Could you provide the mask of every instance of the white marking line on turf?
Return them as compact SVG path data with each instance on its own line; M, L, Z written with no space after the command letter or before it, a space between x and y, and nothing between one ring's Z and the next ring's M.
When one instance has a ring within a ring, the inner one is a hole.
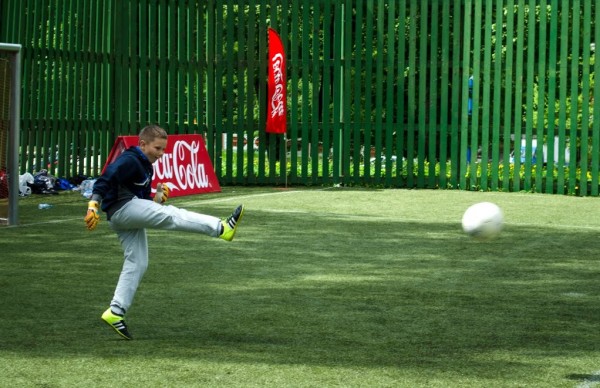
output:
M7 226L7 228L17 228L29 226L33 226L51 224L56 224L65 222L70 221L80 220L83 221L83 217L80 217L76 218L72 218L57 220L53 220L41 222L28 223L24 224L15 225Z
M250 194L238 196L234 196L222 198L211 199L205 200L196 200L184 202L179 202L176 206L181 207L188 205L195 205L207 203L208 204L228 202L233 200L238 201L242 199L249 198L255 198L259 197L280 195L289 194L302 193L307 191L299 190L291 190L285 191L281 191L264 193L254 194ZM310 191L320 191L327 190L326 189L312 190Z
M600 382L600 370L595 372L594 372L586 379L583 382L576 386L576 388L589 388L596 387Z

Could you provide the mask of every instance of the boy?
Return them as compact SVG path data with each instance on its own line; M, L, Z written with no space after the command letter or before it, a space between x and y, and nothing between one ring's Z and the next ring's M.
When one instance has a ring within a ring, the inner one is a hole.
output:
M211 216L192 212L172 206L162 206L169 196L169 187L159 182L154 200L150 196L154 162L163 156L167 143L167 132L157 125L150 125L143 128L139 135L139 145L125 150L113 163L109 165L94 185L85 220L87 227L90 231L95 229L99 221L99 204L106 215L111 227L117 233L124 251L124 264L110 306L101 316L102 320L112 327L119 335L128 340L132 339L124 320L124 316L130 307L139 284L148 265L148 249L146 228L193 232L232 241L243 215L244 209L243 205L238 206L230 217L224 220Z

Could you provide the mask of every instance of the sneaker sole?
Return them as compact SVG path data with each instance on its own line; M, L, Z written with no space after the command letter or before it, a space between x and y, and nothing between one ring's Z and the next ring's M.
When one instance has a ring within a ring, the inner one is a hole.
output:
M131 340L134 338L130 337L129 337L123 334L110 323L105 320L102 318L101 318L103 322L113 329L118 335L127 340Z

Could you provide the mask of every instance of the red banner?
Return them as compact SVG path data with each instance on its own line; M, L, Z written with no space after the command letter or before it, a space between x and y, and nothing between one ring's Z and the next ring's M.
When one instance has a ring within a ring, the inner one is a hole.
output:
M204 140L201 135L169 135L165 154L153 164L154 170L152 192L155 192L157 183L167 183L171 190L170 197L174 197L211 192L220 192L221 189L205 146ZM138 136L119 136L116 140L102 171L120 155L126 149L139 144Z
M269 36L269 58L268 81L268 98L267 111L266 132L271 133L286 133L287 125L286 76L286 65L284 48L280 38L275 30L269 28L268 32Z

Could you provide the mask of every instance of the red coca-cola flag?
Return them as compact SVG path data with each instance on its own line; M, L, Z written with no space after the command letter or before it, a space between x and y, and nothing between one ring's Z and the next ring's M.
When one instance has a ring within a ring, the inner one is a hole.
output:
M280 38L276 31L271 28L268 29L269 38L269 57L268 80L268 98L267 111L266 132L271 133L286 133L287 126L286 75L286 65L284 48Z
M155 192L157 183L167 183L171 190L169 196L173 197L212 192L220 192L221 189L206 148L202 135L169 135L165 154L153 164L154 172L151 192ZM111 163L125 150L132 146L137 146L139 142L138 136L119 136L116 140L102 171Z

